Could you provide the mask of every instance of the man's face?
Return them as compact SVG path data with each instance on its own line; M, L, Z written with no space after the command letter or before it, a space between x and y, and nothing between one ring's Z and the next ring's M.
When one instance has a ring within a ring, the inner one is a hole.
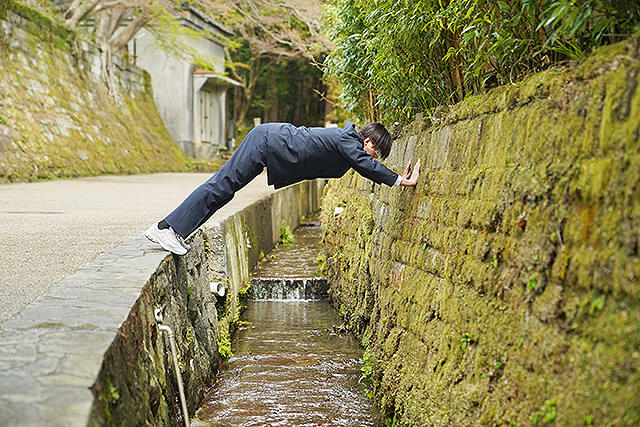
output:
M376 159L380 158L379 153L373 143L372 139L367 137L364 141L364 150L374 159Z

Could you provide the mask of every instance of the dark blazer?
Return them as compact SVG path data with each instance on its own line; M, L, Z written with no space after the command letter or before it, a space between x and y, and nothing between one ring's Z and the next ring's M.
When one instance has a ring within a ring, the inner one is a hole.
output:
M268 178L268 183L276 188L280 188L305 179L326 178L338 178L342 176L351 168L363 176L379 184L383 183L392 187L399 175L374 159L363 149L364 141L362 136L356 131L353 123L347 122L344 128L297 127L286 123L270 123L261 125L261 131L266 132L266 162Z

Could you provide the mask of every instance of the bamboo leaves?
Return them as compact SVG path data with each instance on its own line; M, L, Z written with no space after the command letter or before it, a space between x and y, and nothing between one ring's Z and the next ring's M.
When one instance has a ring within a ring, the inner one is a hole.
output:
M517 81L527 74L566 60L580 60L591 50L599 45L615 41L640 29L640 10L633 3L614 0L587 0L580 2L569 0L405 0L401 2L386 0L356 1L349 0L332 0L325 25L326 30L335 48L326 61L332 70L326 73L340 78L344 86L343 98L347 106L362 119L398 120L422 111L429 111L441 104L453 103L470 94L481 92L493 86ZM371 86L378 90L371 101Z

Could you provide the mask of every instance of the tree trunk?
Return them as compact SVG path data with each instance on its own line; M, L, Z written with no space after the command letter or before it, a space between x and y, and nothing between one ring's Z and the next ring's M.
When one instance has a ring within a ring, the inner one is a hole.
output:
M243 89L234 85L233 90L233 108L231 114L231 116L236 123L241 124L239 120L239 116L242 102L243 102Z
M151 20L150 16L141 14L135 17L126 27L115 32L110 38L109 42L113 51L117 51L125 47L128 43L135 35L138 31L142 28Z
M295 105L293 113L293 121L296 125L300 125L303 121L302 114L302 110L304 103L302 95L304 90L305 90L304 85L303 79L299 78L300 76L300 70L297 70L297 76L298 78L296 84L296 94Z
M87 17L96 7L101 0L73 0L72 4L69 7L65 15L65 20L66 24L72 27L76 27L78 23Z
M119 100L119 94L113 73L113 64L111 59L112 51L110 42L110 38L125 14L125 11L121 9L109 9L101 12L96 15L95 30L96 41L101 52L101 75L108 88L111 95Z
M262 120L266 123L279 121L278 112L278 102L277 85L275 85L274 78L269 78L265 90L265 109L263 115L264 119Z
M241 102L238 110L237 123L242 124L246 121L245 120L251 98L250 96L251 94L250 90L245 87L242 91L243 96L241 96L243 102Z
M455 92L456 98L453 100L456 102L461 101L464 97L463 77L460 71L461 65L460 67L459 61L458 54L449 56L449 68L451 79ZM457 50L459 47L457 37L454 33L450 33L451 39L447 38L447 49L453 48Z

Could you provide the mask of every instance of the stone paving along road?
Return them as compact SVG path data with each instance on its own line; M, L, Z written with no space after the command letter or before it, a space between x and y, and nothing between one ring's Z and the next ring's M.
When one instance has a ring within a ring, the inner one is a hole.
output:
M194 189L212 174L207 173L189 174L164 173L147 175L105 176L34 183L0 185L0 223L2 227L0 250L0 324L10 318L56 283L102 253L137 235L141 235L152 222L166 215ZM266 182L266 174L262 174L238 193L230 203L215 214L213 218L224 216L227 212L249 204L273 192Z

